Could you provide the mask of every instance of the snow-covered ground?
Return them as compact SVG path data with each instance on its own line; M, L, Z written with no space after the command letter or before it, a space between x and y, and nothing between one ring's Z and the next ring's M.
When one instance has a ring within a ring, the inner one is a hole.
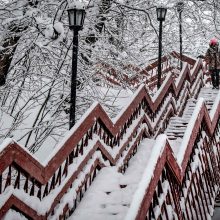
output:
M3 110L6 108L0 108L0 146L5 138L11 138L16 141L18 141L19 145L25 146L28 137L27 132L32 130L32 125L33 125L39 111L40 105L29 107L34 104L31 101L26 107L25 117L23 118L21 123L19 123L14 127L11 125L13 124L15 115L11 115ZM129 101L133 95L133 91L129 89L118 88L96 87L98 100L102 105L106 112L112 117L116 116L121 110L125 106L126 106ZM45 138L40 147L35 153L35 156L43 161L46 156L53 150L66 135L68 131L68 119L66 119L66 125L56 134L49 135ZM35 128L27 146L28 149L35 141L35 134L37 131ZM26 105L20 100L18 105L22 106ZM45 120L50 120L49 118L45 118Z

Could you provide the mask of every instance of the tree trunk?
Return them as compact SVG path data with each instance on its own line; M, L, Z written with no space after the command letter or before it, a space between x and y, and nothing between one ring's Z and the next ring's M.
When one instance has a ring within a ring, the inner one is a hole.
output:
M6 77L10 66L14 55L15 49L16 51L17 44L20 38L20 36L16 36L15 38L14 36L9 39L2 45L4 46L2 47L7 48L1 52L0 57L0 86L2 86L4 85L6 81Z

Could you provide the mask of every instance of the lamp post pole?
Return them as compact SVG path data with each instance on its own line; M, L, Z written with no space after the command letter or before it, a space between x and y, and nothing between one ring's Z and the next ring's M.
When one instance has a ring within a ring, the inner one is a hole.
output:
M68 12L69 22L69 27L73 32L73 43L72 58L72 62L71 81L71 86L70 105L70 114L69 129L70 129L74 126L75 122L76 108L76 96L77 76L77 67L78 47L78 33L83 27L85 16L85 10L80 4L76 5L74 4L69 6Z
M77 71L77 66L78 48L78 30L73 30L73 43L72 60L72 67L71 84L71 90L70 107L70 119L69 126L70 130L74 125L75 123L75 119L76 97L76 89Z
M162 55L162 21L160 21L159 24L159 45L158 60L158 75L157 88L159 89L161 85L161 81L162 69L162 61L161 63Z
M158 74L157 89L159 89L161 85L162 66L162 22L165 21L165 17L167 12L167 8L163 7L157 7L157 19L159 22L159 40L158 57Z
M184 5L184 3L182 2L178 2L177 5L177 10L179 14L179 33L180 49L180 69L182 69L182 56L183 58L182 51L182 13Z
M179 30L180 44L180 68L182 71L182 12L183 11L179 12Z

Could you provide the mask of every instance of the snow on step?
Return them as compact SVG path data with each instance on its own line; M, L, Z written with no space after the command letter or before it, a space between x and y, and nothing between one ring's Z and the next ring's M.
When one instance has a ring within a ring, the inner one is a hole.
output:
M208 110L210 111L216 98L218 94L219 90L215 89L207 88L203 87L205 88L202 88L200 93L198 97L203 97L205 100Z
M186 105L186 107L183 113L182 117L178 117L176 116L171 118L170 121L170 122L165 132L165 133L168 137L170 140L174 140L178 138L182 138L184 135L186 128L188 124L189 120L191 117L196 105L196 100L194 99L189 99Z
M187 102L185 109L182 116L180 117L176 116L171 118L169 122L168 126L165 132L168 138L175 155L177 155L179 151L179 149L183 141L183 139L186 135L186 131L188 124L192 117L192 116L197 104L197 100L195 99L189 99ZM210 88L202 88L198 97L198 99L201 98L205 101L207 109L209 110L211 118L213 117L213 113L211 111L215 110L216 106L216 105L219 101L220 96L220 92L218 90L214 90Z
M10 209L9 210L4 217L4 220L27 220L27 218L25 216L18 212L14 210Z
M195 108L197 101L196 99L189 99L187 103L184 111L182 116L180 117L173 117L171 118L168 126L165 132L169 139L171 140L175 140L179 138L182 138L184 135L186 128L191 117ZM207 108L210 112L217 96L218 92L218 90L209 88L202 88L198 97L198 98L202 97L205 100Z
M90 219L97 220L120 220L124 219L129 209L134 194L138 187L140 181L147 166L151 166L150 159L151 153L155 140L148 139L144 139L141 143L136 154L129 162L129 166L124 174L117 172L117 166L111 167L106 167L101 169L101 170L97 175L94 181L88 190L85 194L82 200L72 216L69 217L69 219L74 220L86 220Z

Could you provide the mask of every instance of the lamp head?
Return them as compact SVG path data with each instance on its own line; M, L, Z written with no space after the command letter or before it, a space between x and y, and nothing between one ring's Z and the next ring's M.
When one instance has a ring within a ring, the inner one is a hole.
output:
M82 5L76 4L71 4L67 10L68 12L69 24L69 28L72 30L82 30L83 28L84 21L86 12L85 13L85 9Z
M179 13L181 13L182 12L184 7L184 3L181 1L176 4L178 14Z
M157 20L160 21L165 21L166 14L167 12L167 8L162 6L160 6L156 8L157 14Z

